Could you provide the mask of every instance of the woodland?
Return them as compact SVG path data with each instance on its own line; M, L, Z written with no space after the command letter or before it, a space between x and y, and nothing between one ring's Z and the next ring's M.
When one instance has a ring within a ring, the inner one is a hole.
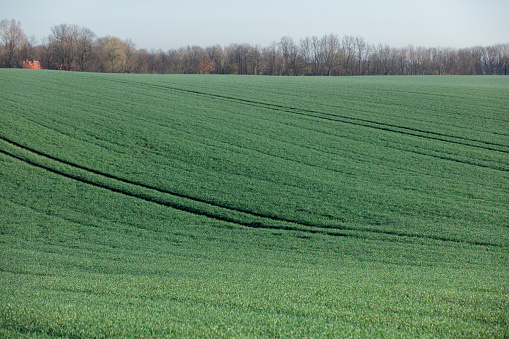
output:
M25 34L19 21L5 19L0 22L0 68L37 68L72 71L110 73L177 74L223 74L296 76L301 75L328 76L377 75L507 75L509 71L509 42L488 46L477 46L459 49L446 47L420 47L410 46L398 48L383 44L371 44L357 36L342 36L333 33L322 36L304 37L297 41L291 37L285 36L267 46L253 45L246 43L234 43L224 46L218 44L206 47L190 45L168 50L138 49L132 40L111 36L98 37L91 29L73 24L61 24L52 27L50 35L37 42Z

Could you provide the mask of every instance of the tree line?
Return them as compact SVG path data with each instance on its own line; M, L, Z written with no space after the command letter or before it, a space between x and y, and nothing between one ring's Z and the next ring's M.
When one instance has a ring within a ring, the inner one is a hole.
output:
M429 48L408 46L404 48L396 48L380 44L368 44L362 37L330 35L306 37L296 41L290 37L283 37L267 46L233 43L227 46L216 45L207 47L187 46L166 51L140 49L129 39L123 40L114 36L97 37L91 29L73 24L61 24L52 27L50 35L37 44L22 31L21 24L13 19L0 21L0 67L23 67L28 60L37 60L43 69L57 69L69 71L123 73L166 74L237 74L294 76L301 75L343 76L364 75L509 75L509 42L486 47L478 46L458 49L438 47Z

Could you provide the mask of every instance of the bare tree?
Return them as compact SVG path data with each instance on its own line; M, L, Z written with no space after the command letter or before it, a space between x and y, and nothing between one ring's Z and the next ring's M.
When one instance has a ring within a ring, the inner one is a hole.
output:
M164 53L162 50L157 50L152 49L149 53L148 64L148 71L150 74L154 74L163 73L164 66L163 63L163 59L162 57Z
M258 75L259 70L262 59L262 57L259 46L250 46L249 56L250 60L249 64L250 66L250 73L254 75Z
M312 65L313 59L313 51L312 42L311 38L307 37L305 37L299 41L299 53L302 57L303 61L307 66Z
M356 63L357 69L356 68L357 75L362 75L362 66L364 55L366 51L367 46L363 38L359 37L356 37L355 40L356 59Z
M57 68L69 71L72 70L73 63L77 57L78 53L78 44L79 26L73 24L69 25L65 24L59 24L61 25L51 27L52 33L48 39L54 58L57 63Z
M270 75L282 75L284 71L284 63L282 54L276 42L274 42L270 45L262 49L262 61L264 68L263 74Z
M317 36L313 36L311 39L312 47L312 71L313 75L320 75L320 70L324 65L324 58L322 52L322 47L321 40Z
M36 44L35 36L30 36L32 37L27 37L21 44L18 49L18 60L22 61L27 60L34 60L35 53L34 52Z
M167 52L168 58L168 72L173 74L177 74L182 73L183 65L183 56L180 49L179 50L172 49Z
M492 72L492 74L504 75L508 75L509 69L509 44L498 44L493 46L488 47L488 52L490 56L490 60Z
M149 54L147 50L145 49L141 49L137 51L135 56L134 71L136 73L144 74L148 73Z
M53 66L54 66L53 56L48 38L44 37L42 40L40 47L39 45L38 54L39 60L42 66L42 68L49 69Z
M349 75L349 70L351 75L354 70L355 66L355 38L352 36L344 36L343 39L344 59L342 64L344 69L344 73L345 75Z
M5 47L7 53L8 67L11 68L16 64L15 60L15 55L18 50L27 40L26 36L21 27L21 23L19 21L17 22L13 19L9 21L5 19L0 22L0 37Z
M210 58L214 63L215 68L214 71L215 74L224 74L226 73L227 65L227 55L224 49L219 45L216 45L208 47L207 46L206 50Z
M198 59L197 73L202 74L210 74L215 71L215 66L214 62L206 51L202 49L202 50Z
M232 44L227 47L227 53L229 57L230 64L230 68L229 73L235 73L243 75L244 74L252 74L252 70L251 65L252 60L250 56L252 47L247 44ZM249 71L251 67L251 72Z
M291 37L284 37L280 40L279 44L283 58L284 64L285 74L290 75L297 75L301 74L305 67L304 57L301 56L301 51L297 45Z
M292 68L292 63L294 63L296 58L296 53L297 49L295 43L291 37L286 36L281 38L278 44L280 50L283 57L283 66L285 75L293 75Z
M131 39L127 39L125 40L124 41L124 51L126 59L124 71L126 73L130 73L134 71L134 65L136 52L136 48L134 43Z
M88 69L88 64L91 58L93 52L93 48L95 40L95 33L88 28L84 27L80 27L77 32L76 41L76 59L78 67L80 71L84 71Z
M509 44L500 44L496 46L500 49L500 61L498 64L498 72L497 74L505 75L509 75Z
M332 75L332 71L338 66L340 46L340 42L338 36L334 34L326 35L320 40L320 47L323 60L325 65L327 69L327 74L328 76Z
M379 44L375 49L375 51L372 56L373 60L374 69L373 70L373 75L384 75L395 74L391 73L393 62L393 53L391 53L391 48L387 45L383 45Z

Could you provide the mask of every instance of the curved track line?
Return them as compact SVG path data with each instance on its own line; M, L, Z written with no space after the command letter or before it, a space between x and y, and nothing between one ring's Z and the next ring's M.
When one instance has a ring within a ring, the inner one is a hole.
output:
M235 224L247 227L280 230L287 230L332 236L344 236L355 237L365 239L366 237L358 234L344 233L345 232L354 232L402 237L425 239L485 246L506 247L502 245L476 241L465 241L441 237L416 234L410 234L402 232L371 229L361 229L337 225L331 226L314 224L302 221L297 221L246 211L216 204L200 199L179 194L175 194L158 188L133 182L75 164L68 162L29 148L4 137L0 136L0 139L17 147L23 149L39 156L83 171L131 185L186 199L220 208L243 213L249 216L272 220L296 225L297 226L286 225L270 225L260 222L249 222L241 221L233 217L222 216L215 213L178 203L165 201L146 194L136 194L123 189L108 186L103 184L42 165L7 151L0 149L0 153L28 164L48 171L55 174L90 185L117 193L155 203L161 205L197 215L204 216L216 220ZM297 227L299 226L312 227L312 229ZM383 239L387 241L399 241L393 240Z
M231 207L217 204L207 200L198 198L180 193L159 188L154 186L148 185L138 182L136 182L125 179L103 172L99 171L83 166L61 159L52 156L27 147L1 136L0 139L17 147L46 158L75 168L101 176L128 184L133 185L152 190L162 193L167 194L181 198L189 199L189 200L233 211L245 213L257 217L271 219L277 221L282 221L294 223L299 223L292 220L288 220L269 215ZM302 225L313 226L315 225L309 224L309 225L303 224ZM43 167L41 164L39 167Z
M143 83L136 84L145 87L168 90L210 98L223 100L231 102L245 104L250 106L257 107L320 119L369 128L427 139L436 140L475 148L485 150L504 153L509 153L509 150L499 148L509 148L509 145L506 145L461 137L457 136L452 136L441 133L428 131L419 129L378 122L365 119L310 110L297 108L281 105L272 104L217 94L211 94L194 90L190 90L168 86ZM466 161L452 157L430 155L438 159L506 172L508 170L500 166L494 166ZM127 84L133 84L126 81L115 79L107 79L108 81Z
M87 184L104 189L117 193L151 202L194 214L205 216L217 220L229 222L245 226L251 226L252 223L241 222L232 218L224 217L220 217L214 214L191 207L175 203L164 201L153 197L136 194L119 188L116 188L101 184L88 179L83 178L54 169L45 166L24 158L0 149L0 153L16 159L28 164L45 170L55 174Z
M378 122L365 119L336 114L322 112L311 110L261 102L257 101L216 94L211 94L203 92L167 86L142 83L137 83L141 86L164 89L216 99L220 99L232 102L236 102L258 107L290 113L334 121L392 132L428 139L438 140L450 143L505 153L509 153L509 145L502 144L456 136L414 128L406 127L393 124ZM110 81L132 84L131 83L119 80L107 79ZM496 146L506 149L497 149L489 146ZM459 140L449 140L449 138ZM482 145L471 144L477 143ZM419 132L425 135L418 134Z

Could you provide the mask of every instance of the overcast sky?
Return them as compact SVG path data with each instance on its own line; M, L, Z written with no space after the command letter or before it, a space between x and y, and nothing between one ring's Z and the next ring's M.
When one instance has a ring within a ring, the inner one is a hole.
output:
M35 36L38 43L52 32L50 27L64 23L88 27L98 36L113 35L122 39L129 38L140 48L166 50L191 45L208 46L219 44L223 46L233 43L245 43L266 46L284 36L290 36L296 41L307 36L321 36L331 33L363 37L366 42L374 44L387 44L393 47L404 47L409 45L429 47L472 47L478 45L487 46L499 43L509 43L509 0L350 0L346 1L318 0L301 1L297 0L191 0L179 1L145 0L141 1L125 0L85 0L81 1L27 0L0 0L0 19L14 19L21 22L23 29L28 36Z

